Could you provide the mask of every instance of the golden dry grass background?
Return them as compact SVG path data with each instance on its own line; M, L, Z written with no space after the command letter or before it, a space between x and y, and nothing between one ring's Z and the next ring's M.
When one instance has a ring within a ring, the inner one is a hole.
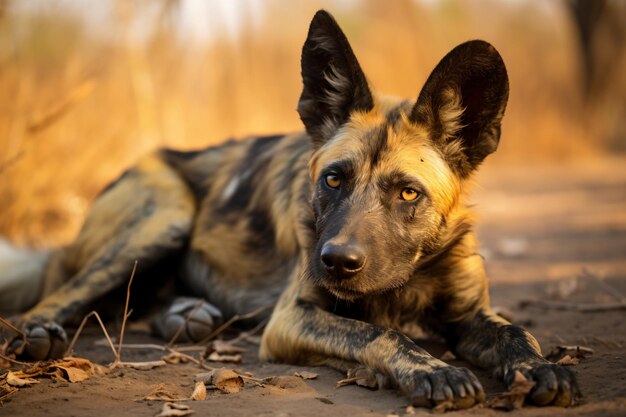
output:
M218 1L209 2L206 16L194 16L201 22L205 17L211 37L193 37L186 31L183 11L187 1L100 1L89 4L66 0L4 0L0 5L0 233L23 245L42 246L60 245L74 237L95 194L143 154L164 145L184 149L207 146L231 137L292 131L302 129L295 109L300 91L299 56L311 16L321 7L331 11L343 27L371 83L382 92L415 98L429 73L443 55L461 41L480 37L493 43L504 57L510 75L511 93L500 150L490 163L525 163L539 159L581 158L603 152L605 145L602 137L589 128L582 100L581 76L577 38L569 13L561 2L451 1L438 2L357 0L333 1L240 1L235 6L239 31L233 36L219 22L227 17Z

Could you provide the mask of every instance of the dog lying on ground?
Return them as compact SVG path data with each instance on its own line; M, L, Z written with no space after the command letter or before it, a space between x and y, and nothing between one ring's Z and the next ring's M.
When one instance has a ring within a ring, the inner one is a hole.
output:
M276 303L263 337L259 355L265 360L328 365L343 369L361 365L380 373L405 392L414 405L433 406L448 400L458 408L469 407L485 398L481 384L469 370L449 365L431 356L398 329L412 322L443 336L455 353L477 366L491 370L510 385L517 370L536 383L528 399L536 405L571 405L579 394L573 372L544 360L535 337L493 313L489 307L487 280L472 228L472 216L465 202L471 176L486 156L496 150L509 91L505 64L494 47L483 41L470 41L456 47L433 69L416 101L392 99L372 92L344 34L329 13L320 10L313 18L302 53L303 89L297 109L307 131L301 134L251 138L189 153L163 149L141 160L100 194L88 215L80 234L71 245L53 252L43 266L39 301L16 321L31 337L24 353L38 359L62 355L68 341L61 326L126 285L135 259L139 260L137 279L142 300L152 300L164 277L175 275L179 289L207 301L193 314L215 321ZM196 303L177 300L164 317L178 324ZM188 338L199 341L206 333L204 328L188 328ZM176 326L162 323L156 327L165 338ZM5 290L4 303L18 302Z

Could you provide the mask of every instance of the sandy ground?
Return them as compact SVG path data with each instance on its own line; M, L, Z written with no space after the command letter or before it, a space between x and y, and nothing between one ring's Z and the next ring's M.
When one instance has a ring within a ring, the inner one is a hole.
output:
M492 282L492 304L509 310L515 322L526 326L539 340L545 353L558 344L583 345L593 349L595 353L574 367L584 396L581 404L570 409L526 407L511 413L521 416L626 416L626 328L624 310L589 313L541 308L525 301L540 299L555 302L607 304L618 302L626 291L626 159L612 159L577 165L547 165L519 167L486 167L477 180L481 185L475 192L482 250ZM260 363L256 357L256 345L248 343L242 364L236 366L259 377L282 375L290 376L297 371L307 370L319 374L318 379L305 381L295 377L285 378L282 384L261 386L249 383L238 395L210 391L206 401L186 402L198 415L223 416L381 416L406 414L407 401L402 395L390 390L373 391L354 386L335 389L335 382L345 376L331 369ZM47 380L14 394L0 409L0 416L100 416L121 415L156 416L163 403L139 400L161 382L172 392L189 396L194 386L193 378L200 370L194 364L182 364L143 371L124 369L80 383L72 384ZM94 343L103 339L97 329L91 328L80 340L76 354L104 365L112 360L110 349ZM475 370L489 395L502 391L504 387L485 372ZM161 352L132 350L124 353L125 361L159 359ZM158 342L137 328L126 334L128 343ZM449 415L493 416L504 412L478 407ZM424 341L424 346L439 356L446 348L432 341ZM429 415L431 411L419 409L416 414ZM454 365L468 365L455 359Z

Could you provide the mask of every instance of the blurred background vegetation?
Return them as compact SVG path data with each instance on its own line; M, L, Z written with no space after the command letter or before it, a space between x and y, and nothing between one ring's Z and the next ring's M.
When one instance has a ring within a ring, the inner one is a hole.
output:
M162 146L190 149L248 135L295 131L302 128L295 109L300 91L299 57L310 19L319 7L333 13L347 34L372 85L385 93L414 98L437 61L456 44L475 37L490 41L501 52L509 71L511 92L500 150L487 164L503 165L595 159L626 150L626 55L624 51L626 28L626 2L605 0L517 1L480 0L476 1L361 0L311 1L269 0L136 0L0 0L0 234L24 245L47 246L65 243L75 235L90 203L99 190L143 154Z

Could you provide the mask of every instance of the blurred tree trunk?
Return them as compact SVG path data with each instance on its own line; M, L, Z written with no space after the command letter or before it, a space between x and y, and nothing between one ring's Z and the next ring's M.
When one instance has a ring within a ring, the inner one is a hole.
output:
M584 89L584 96L589 125L601 142L616 150L626 151L626 2L619 0L568 0L568 6L572 14L578 35L581 54Z

